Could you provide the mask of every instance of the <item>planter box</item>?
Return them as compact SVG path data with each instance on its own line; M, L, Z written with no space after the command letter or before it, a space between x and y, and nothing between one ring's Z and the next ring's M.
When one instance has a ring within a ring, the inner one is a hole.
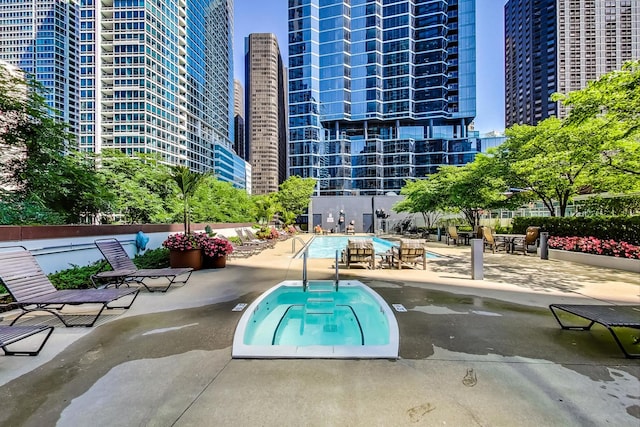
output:
M620 258L611 256L597 255L585 253L560 250L556 249L549 249L549 259L556 260L567 261L599 267L616 269L621 270L639 273L640 271L640 260L636 259Z

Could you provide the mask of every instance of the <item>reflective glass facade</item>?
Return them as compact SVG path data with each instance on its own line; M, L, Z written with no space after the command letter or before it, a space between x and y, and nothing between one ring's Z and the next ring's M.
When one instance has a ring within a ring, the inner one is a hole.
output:
M468 137L467 128L475 116L475 0L350 0L289 0L289 175L319 178L319 195L380 194L400 190L407 178L423 177L445 164L463 164L474 159L476 140Z
M245 165L238 166L237 158L231 148L233 136L233 91L232 38L233 0L193 0L188 5L186 0L80 0L80 44L81 62L79 82L80 90L80 149L98 152L107 148L117 149L127 154L142 153L158 153L166 163L187 165L195 171L214 171L219 178L235 183L244 182ZM225 155L231 161L216 161L217 146Z
M53 110L56 117L69 124L71 133L78 135L78 84L79 50L78 44L79 12L77 3L73 1L55 0L8 0L0 2L0 60L17 67L36 78L49 91L45 95L47 103Z
M534 125L550 116L564 117L568 111L559 103L553 101L549 98L554 92L567 93L581 89L604 74L620 68L627 61L640 58L640 0L509 0L505 6L505 121L507 128L517 123Z

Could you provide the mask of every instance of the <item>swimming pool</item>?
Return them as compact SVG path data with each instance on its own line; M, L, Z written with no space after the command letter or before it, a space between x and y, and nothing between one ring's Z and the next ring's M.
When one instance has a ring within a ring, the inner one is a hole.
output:
M315 236L308 245L308 258L335 258L336 250L340 252L346 248L349 239L373 239L374 249L376 253L383 253L389 251L393 247L399 245L391 241L376 237L364 237L342 236ZM438 255L427 251L427 258L437 258L440 256ZM302 256L303 249L298 255L298 257Z
M233 358L398 358L399 334L397 322L389 306L375 291L357 280L340 281L337 292L333 281L310 281L305 292L301 281L284 281L263 294L246 309L235 332L232 353Z

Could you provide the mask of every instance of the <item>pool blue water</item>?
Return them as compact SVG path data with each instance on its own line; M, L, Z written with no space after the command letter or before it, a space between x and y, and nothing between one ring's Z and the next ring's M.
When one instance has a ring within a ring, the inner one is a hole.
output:
M336 251L337 249L340 253L346 248L349 239L364 239L367 237L329 236L315 236L308 249L308 258L335 258ZM383 239L377 237L373 237L374 249L376 253L385 253L393 247L398 245L393 242ZM437 258L438 255L427 252L427 258Z
M332 281L312 281L305 293L300 286L283 286L273 292L262 301L252 315L247 325L243 341L247 345L263 345L304 346L319 345L326 346L345 345L349 346L372 345L388 345L390 331L388 322L378 303L369 292L359 287L349 288L343 287L336 292Z

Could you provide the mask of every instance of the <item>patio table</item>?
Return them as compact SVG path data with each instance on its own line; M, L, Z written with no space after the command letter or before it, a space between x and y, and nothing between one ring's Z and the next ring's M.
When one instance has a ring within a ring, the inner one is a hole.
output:
M507 248L507 252L513 253L514 252L515 244L515 240L519 238L523 238L523 239L527 236L524 234L494 234L494 239L496 239L505 242L505 244Z
M469 239L476 235L476 232L472 231L458 231L458 237L464 239L464 243L465 245L469 245Z

